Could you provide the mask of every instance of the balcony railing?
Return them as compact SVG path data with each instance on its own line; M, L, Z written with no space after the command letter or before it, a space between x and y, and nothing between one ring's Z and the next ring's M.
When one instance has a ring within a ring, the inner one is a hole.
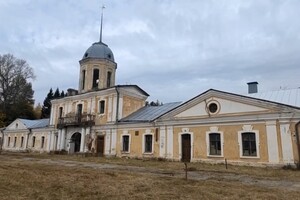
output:
M87 114L82 114L80 115L76 115L72 116L62 117L58 119L58 123L57 124L58 128L62 128L68 126L91 126L95 124L95 115Z

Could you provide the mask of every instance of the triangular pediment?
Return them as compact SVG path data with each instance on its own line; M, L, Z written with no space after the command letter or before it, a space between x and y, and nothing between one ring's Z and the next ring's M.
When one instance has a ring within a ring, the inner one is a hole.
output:
M211 89L182 104L173 110L161 117L162 119L201 118L216 116L220 117L225 116L231 116L260 114L275 113L291 110L295 109L288 106L276 103L235 94L220 91Z
M18 130L27 129L27 126L19 119L17 119L14 121L6 127L6 130Z

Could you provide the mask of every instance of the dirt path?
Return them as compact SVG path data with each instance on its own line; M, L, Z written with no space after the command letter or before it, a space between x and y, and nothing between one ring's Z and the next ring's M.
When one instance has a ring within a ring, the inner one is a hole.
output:
M15 161L22 162L27 161L34 162L39 164L52 165L59 165L69 167L76 167L91 168L112 171L125 171L131 173L151 174L156 176L163 177L184 178L185 176L184 171L174 170L164 170L156 168L148 168L144 167L128 166L112 164L101 163L85 162L74 161L60 160L29 158L19 157L21 158L11 158ZM223 181L230 181L239 182L246 185L253 185L261 187L270 188L275 188L294 191L300 191L300 182L285 180L272 180L269 178L259 177L261 178L253 177L246 175L241 175L234 173L215 172L199 171L188 171L188 179L200 181L208 180Z

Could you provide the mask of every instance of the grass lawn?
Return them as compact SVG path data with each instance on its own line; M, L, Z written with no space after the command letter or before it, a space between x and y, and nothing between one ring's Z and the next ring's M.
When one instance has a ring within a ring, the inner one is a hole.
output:
M41 164L25 158L30 157L37 160L48 159L73 160L85 162L102 163L110 163L129 166L140 166L148 168L153 168L169 170L180 170L184 167L182 163L172 162L145 161L130 159L114 159L97 158L91 157L87 158L71 156L54 155L16 154L12 155L3 153L0 157L0 199L300 199L300 192L276 188L271 188L261 187L251 184L242 184L238 181L227 181L215 179L201 181L187 180L171 177L137 173L126 171L105 170L76 166L65 166L59 165ZM272 179L283 179L287 180L300 181L300 175L299 171L245 167L230 166L227 171L223 165L211 165L195 163L191 163L190 166L194 170L201 170L209 172L214 171L233 174L248 174L254 177Z

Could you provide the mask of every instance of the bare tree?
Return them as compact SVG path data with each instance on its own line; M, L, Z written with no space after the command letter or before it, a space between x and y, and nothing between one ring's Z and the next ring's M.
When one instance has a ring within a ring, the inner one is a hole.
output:
M31 115L31 107L34 103L32 86L29 80L33 80L35 77L33 70L25 60L16 58L11 54L7 54L3 55L0 55L0 112L4 114L6 119L5 120L6 125L17 117L32 118L26 115Z

